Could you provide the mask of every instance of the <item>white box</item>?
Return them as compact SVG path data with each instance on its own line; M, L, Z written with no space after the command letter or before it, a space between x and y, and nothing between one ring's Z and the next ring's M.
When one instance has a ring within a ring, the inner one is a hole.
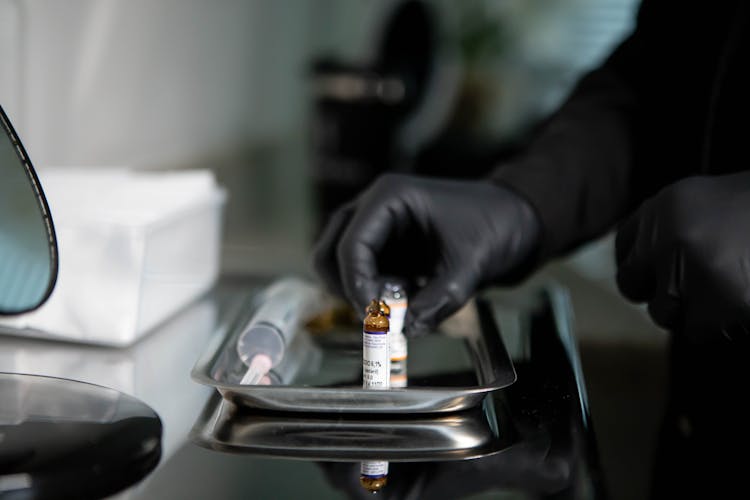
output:
M90 169L49 168L38 171L49 204L57 235L60 258L58 281L49 301L35 312L2 321L13 333L89 343L122 346L129 345L209 289L218 278L222 219L226 193L217 185L211 172L206 170L158 172L121 169Z

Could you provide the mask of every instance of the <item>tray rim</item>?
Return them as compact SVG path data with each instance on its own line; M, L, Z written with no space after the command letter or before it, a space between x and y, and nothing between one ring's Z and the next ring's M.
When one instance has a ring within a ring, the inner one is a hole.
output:
M251 314L243 314L240 309L244 305L253 306L262 292L249 298L239 299L232 309L234 313L211 338L204 351L191 370L191 377L195 382L215 388L223 398L244 407L288 412L401 414L406 413L443 413L468 409L480 403L487 394L511 386L517 379L517 372L503 343L501 334L494 319L490 301L480 295L476 297L473 304L480 322L480 335L473 339L484 338L483 344L493 348L494 356L486 355L490 363L497 362L496 355L501 355L507 361L510 374L506 380L491 381L472 386L418 386L374 391L356 387L314 387L298 385L277 386L247 385L219 381L209 375L212 367L233 335L233 330ZM289 395L318 396L326 399L357 400L337 407L319 407L313 404L302 404L295 408L280 402L268 402L268 397L279 391ZM411 405L395 406L394 403L419 396L432 398L435 404L418 406ZM474 368L478 377L482 376L481 367L476 365L476 350L469 349L474 362ZM461 398L462 403L447 405L444 401L450 401ZM496 340L490 344L485 340L491 334Z

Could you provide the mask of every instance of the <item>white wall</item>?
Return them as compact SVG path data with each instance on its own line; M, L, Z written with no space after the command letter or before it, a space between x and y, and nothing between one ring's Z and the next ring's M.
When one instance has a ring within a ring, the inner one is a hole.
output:
M222 151L281 136L298 123L296 106L302 105L299 79L288 78L304 58L310 31L306 17L311 2L218 0L0 0L0 25L3 44L0 54L0 101L13 118L36 165L119 165L157 166L181 164Z
M396 1L321 0L0 0L0 101L13 118L36 164L133 164L141 166L181 165L256 143L280 141L303 128L307 103L304 75L312 54L329 53L354 60L365 57L384 15ZM563 3L552 0L480 1L510 41L504 52L488 62L486 78L495 78L500 96L492 113L492 128L505 134L555 107L581 72L599 61L630 28L635 0L573 0ZM461 4L438 0L432 2L448 30Z

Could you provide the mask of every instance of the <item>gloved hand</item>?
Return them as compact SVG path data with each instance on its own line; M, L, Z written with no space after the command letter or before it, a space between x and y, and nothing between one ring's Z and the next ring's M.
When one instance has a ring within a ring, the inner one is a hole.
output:
M508 188L482 181L449 181L386 173L355 200L334 214L314 248L314 264L323 281L334 291L344 295L362 312L370 299L380 296L381 276L395 276L411 284L422 282L419 288L410 292L405 328L407 336L431 329L467 302L479 287L490 283L517 278L517 274L532 258L541 236L536 214L527 202Z
M644 203L619 229L616 240L616 250L618 266L617 281L621 292L632 301L647 302L650 315L657 324L687 337L689 341L699 343L747 338L750 331L750 172L714 177L693 177L675 183Z

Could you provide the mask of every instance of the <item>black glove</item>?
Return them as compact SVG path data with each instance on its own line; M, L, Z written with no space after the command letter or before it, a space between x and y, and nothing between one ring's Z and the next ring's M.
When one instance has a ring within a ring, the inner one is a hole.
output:
M531 261L540 236L539 222L531 206L518 195L506 188L488 182L449 181L386 173L354 201L334 214L314 249L315 268L330 289L345 295L361 312L371 299L379 296L383 276L395 276L412 285L416 283L422 285L410 292L405 331L408 335L435 328L437 324L466 303L480 286L504 280L517 280L521 271Z
M617 282L622 293L632 301L647 302L649 313L658 325L685 335L689 341L701 343L747 338L750 327L750 172L716 177L692 177L672 185L644 203L620 228L616 241L618 267Z

